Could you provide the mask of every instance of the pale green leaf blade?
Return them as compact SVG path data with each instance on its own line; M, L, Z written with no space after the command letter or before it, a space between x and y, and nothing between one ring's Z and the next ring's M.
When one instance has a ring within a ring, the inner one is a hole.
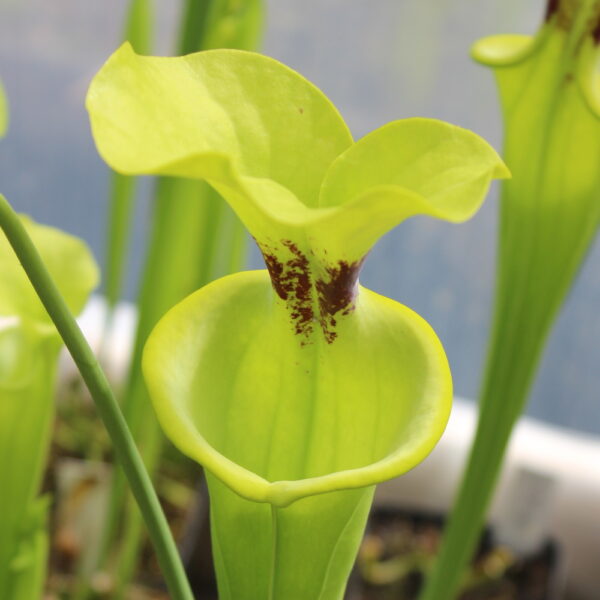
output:
M483 38L474 43L471 49L471 54L472 58L481 64L495 68L500 68L508 66L512 66L525 60L534 49L537 42L537 38L529 35L504 34Z
M22 217L24 225L40 252L48 269L72 312L79 313L84 306L90 293L98 283L99 272L92 255L86 244L77 238L51 227L36 224L27 217ZM25 320L44 323L50 323L49 318L24 272L6 238L2 235L0 239L0 315L18 316Z
M494 389L514 387L512 394L502 393L504 409L511 413L513 422L523 409L527 391L547 334L600 225L600 112L595 111L594 98L600 96L600 83L597 72L590 69L590 59L599 54L590 39L584 40L574 56L570 55L567 35L561 31L553 31L546 26L529 46L525 56L510 61L510 36L496 36L477 43L477 55L480 60L490 53L490 46L496 47L496 61L491 61L501 91L505 122L505 157L514 177L504 185L500 208L502 226L499 244L499 276L496 305L496 323L484 395L497 393ZM519 372L519 378L505 374L512 371ZM506 52L504 60L500 60L501 52Z
M564 73L577 73L593 48L589 41L583 44L577 57L568 57L565 34L543 35L543 40L527 58L510 66L495 68L499 87L519 100L504 106L506 121L505 157L515 177L504 186L500 207L502 228L499 243L499 276L497 292L494 337L491 344L487 378L482 392L484 397L501 395L504 408L513 423L524 408L528 390L548 333L600 225L600 114L594 111L582 89L582 82ZM600 83L595 72L587 72L590 92L600 93Z
M321 92L297 73L268 57L236 50L215 50L174 58L143 57L135 55L129 45L123 45L109 60L93 80L87 100L94 136L100 153L115 170L128 174L157 173L207 179L225 178L236 187L235 174L261 179L268 178L289 190L308 206L316 204L321 181L330 163L353 142L347 128L336 109Z
M331 214L325 214L311 227L313 238L335 255L351 262L362 259L380 237L402 221L414 215L425 215L458 223L469 218L478 210L484 199L492 179L509 177L508 170L494 149L472 132L437 120L415 118L390 123L364 137L338 157L328 171L321 189L320 206L331 210Z
M544 105L548 100L548 95L546 85L539 86L540 80L548 81L554 77L562 43L556 36L550 36L547 40L547 35L543 32L537 36L515 35L496 35L481 39L474 44L471 50L472 57L481 64L493 68L500 97L500 105L505 119L509 119L514 110L519 110L520 101L524 94L536 96ZM546 44L554 55L552 59L547 61L528 60L542 44Z
M509 176L509 172L495 150L479 136L467 130L438 120L419 118L413 118L390 123L365 136L342 154L333 164L327 173L321 191L320 206L325 207L340 205L367 194L375 188L394 186L421 197L422 201L412 209L408 203L403 211L407 216L423 213L456 222L468 219L480 206L486 194L490 181L494 178L505 178Z
M277 508L241 498L212 476L207 475L211 504L211 529L220 600L253 600L257 598L285 598L289 600L341 600L363 533L373 494L373 488L340 491L302 499L287 507Z
M479 403L480 415L474 444L441 549L438 563L422 596L422 600L450 600L459 588L461 577L475 549L502 465L513 427L524 409L548 335L600 224L600 103L600 81L597 70L599 54L597 35L600 28L597 0L577 3L557 2L549 5L548 19L534 39L521 36L494 36L476 43L473 52L475 59L494 68L505 121L505 159L514 177L503 186L500 204L499 268L492 333Z

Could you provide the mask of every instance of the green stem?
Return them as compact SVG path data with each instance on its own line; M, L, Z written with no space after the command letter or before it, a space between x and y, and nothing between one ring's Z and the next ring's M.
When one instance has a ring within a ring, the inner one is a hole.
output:
M141 372L141 359L145 342L151 330L166 311L202 284L198 279L198 270L202 270L205 259L201 251L207 209L206 194L210 192L206 183L182 179L160 178L157 183L153 220L153 230L149 247L139 300L139 320L131 364L123 402L123 410L129 426L142 451L145 464L149 472L153 472L160 457L164 438L152 411L147 411L150 402ZM119 563L116 584L118 589L124 589L124 583L130 579L136 564L140 542L139 514L137 510L126 510L127 518L120 539ZM110 544L114 539L126 501L124 476L117 471L114 476L109 503L106 536L102 549L100 565L104 565L110 555ZM196 262L181 259L186 256L196 257Z
M105 271L105 294L109 318L121 296L122 282L128 246L128 241L134 202L133 203L136 178L112 173L112 187L109 212L109 222Z
M177 45L179 54L183 55L197 51L201 49L201 42L204 35L208 15L214 0L185 0L185 4L182 16L179 40Z
M70 353L93 399L114 445L115 454L125 473L144 519L168 587L175 600L194 600L175 544L157 496L110 386L97 360L45 267L41 258L13 209L4 198L0 196L0 225Z
M104 277L107 309L99 350L99 356L101 360L108 349L106 345L117 302L121 299L126 260L129 248L129 238L132 228L132 220L135 202L136 178L113 172L111 182ZM130 0L125 23L123 38L131 43L136 52L149 53L151 49L154 17L153 0ZM111 490L108 513L99 546L98 555L101 565L109 554L120 511L114 514L114 500L122 499L125 492L125 482L120 471L116 469ZM73 600L86 600L91 592L89 585L90 576L89 567L84 565L84 553L80 562ZM115 486L120 493L114 493Z
M115 307L121 296L123 277L128 249L128 241L131 225L134 203L136 178L113 173L112 177L108 225L107 248L105 262L105 294L107 302L107 315L105 331L108 331ZM131 0L128 10L124 32L124 39L129 41L138 53L149 53L151 46L153 19L153 8L151 0Z
M217 226L208 220L212 212L218 215L222 208L222 201L205 183L180 181L169 178L159 178L155 200L154 229L146 259L146 266L138 304L140 319L124 402L124 411L135 437L140 440L146 465L150 473L154 471L162 450L163 437L153 416L148 417L144 408L149 401L140 370L141 354L146 338L157 321L169 308L209 280ZM215 0L185 0L177 48L179 55L201 50L208 17ZM140 543L139 512L129 509L119 555L119 566L116 581L117 589L122 591L135 566ZM124 484L122 474L116 472L110 496L106 536L101 555L102 562L106 562L124 502ZM180 260L185 255L196 257L197 263Z
M224 201L204 183L166 178L160 178L158 185L156 211L154 221L156 225L152 238L140 301L141 311L137 337L132 362L138 368L132 369L124 409L129 424L143 451L144 461L150 472L154 470L162 452L164 437L155 418L143 408L150 402L140 371L141 355L146 338L160 317L172 306L192 291L206 284L218 275L215 264L216 254L223 254L227 263L231 262L229 245L219 245L222 229L221 216L225 208ZM126 581L131 577L139 552L141 526L139 513L128 504L129 510L122 534L116 582L115 598L120 598ZM124 482L121 477L114 482L122 488L114 496L110 523L114 525L123 505ZM182 262L179 258L187 253L198 258L197 262Z

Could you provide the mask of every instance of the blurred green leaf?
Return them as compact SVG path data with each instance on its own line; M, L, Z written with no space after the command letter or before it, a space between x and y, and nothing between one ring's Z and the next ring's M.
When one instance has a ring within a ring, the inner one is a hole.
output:
M49 271L63 295L70 310L77 315L82 310L91 292L97 285L99 278L99 270L86 244L77 238L52 227L37 225L26 216L22 217L25 228L34 241L42 256ZM17 316L25 322L50 324L50 320L29 280L14 254L6 238L2 235L0 239L0 315Z
M0 238L0 491L0 597L23 600L39 597L46 566L47 536L44 530L45 504L37 496L48 449L54 409L54 386L61 341L6 238L3 234ZM98 279L98 270L88 249L80 240L50 227L38 225L26 217L22 217L23 225L39 249L48 268L72 311L79 313Z
M426 600L454 599L463 572L475 548L500 470L512 429L524 408L547 337L600 224L600 76L598 72L600 17L600 0L562 0L549 2L546 21L536 36L498 35L478 41L472 49L476 60L494 69L500 95L505 127L505 159L514 177L504 183L500 203L499 257L494 319L485 375L480 395L480 415L475 441L442 546L439 561L423 595Z

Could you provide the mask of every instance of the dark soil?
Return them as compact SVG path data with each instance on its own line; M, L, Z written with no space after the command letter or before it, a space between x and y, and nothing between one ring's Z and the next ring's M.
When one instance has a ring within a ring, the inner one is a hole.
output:
M83 551L101 541L83 532L76 516L94 493L109 486L107 478L86 471L86 465L96 463L110 472L112 460L110 443L91 403L86 401L79 381L74 381L72 387L66 390L59 404L52 448L43 490L52 497L50 570L45 600L66 600L73 597L75 576ZM424 577L430 569L440 542L443 521L441 517L416 511L378 508L371 515L355 568L349 584L346 600L416 600ZM210 544L207 498L200 469L167 445L157 477L158 493L189 570L188 575L196 597L206 600L217 600ZM459 600L554 600L551 592L557 564L556 546L549 542L532 556L518 557L507 548L495 544L493 534L488 530L484 533ZM126 594L127 600L169 600L152 549L146 539L143 546L136 584ZM77 485L66 494L58 490L58 476L70 458L81 465L82 473ZM111 565L108 572L97 574L92 583L92 600L109 600L112 595Z
M361 548L350 590L350 600L416 600L425 575L431 568L441 537L443 522L442 517L415 511L402 511L395 509L378 509L371 515L366 535ZM555 544L548 542L533 555L524 557L517 556L509 549L495 543L493 534L488 528L483 535L460 596L460 600L551 600L558 558Z

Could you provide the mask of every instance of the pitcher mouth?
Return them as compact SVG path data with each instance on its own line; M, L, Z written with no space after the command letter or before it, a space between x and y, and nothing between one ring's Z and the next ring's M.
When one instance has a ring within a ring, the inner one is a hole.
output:
M254 271L232 275L209 284L169 311L150 336L143 358L143 369L160 423L179 449L202 465L237 494L249 500L285 506L307 496L373 485L410 470L430 452L444 430L449 413L452 393L449 368L439 340L428 325L410 309L361 287L352 319L347 320L342 333L331 346L322 339L320 330L314 332L322 341L301 349L281 328L283 311L268 301L269 294L275 297L266 271ZM277 383L262 385L256 370L255 358L266 364L265 373L287 372L286 392L280 391ZM207 383L214 380L216 369L224 369L236 383L232 388L225 381L223 391L209 391ZM407 333L403 342L392 336L371 344L396 325ZM307 369L319 371L324 384L319 390L313 389ZM236 337L222 335L219 323L227 323ZM360 366L366 375L357 382L350 375ZM177 338L175 349L168 349L165 340ZM255 320L244 315L257 314L256 306L264 307ZM364 417L383 411L384 419ZM384 374L377 378L379 364L385 365ZM254 384L245 377L258 377ZM219 297L228 305L222 309ZM249 298L244 306L240 299Z

